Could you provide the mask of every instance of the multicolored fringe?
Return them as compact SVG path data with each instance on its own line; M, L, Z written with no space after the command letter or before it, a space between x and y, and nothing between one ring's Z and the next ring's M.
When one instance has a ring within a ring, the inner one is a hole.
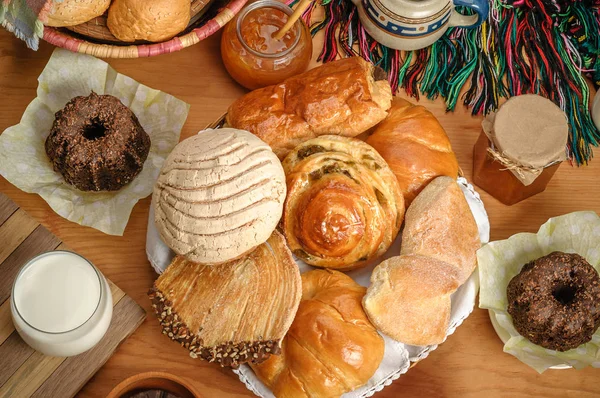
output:
M501 98L530 93L537 93L552 100L564 110L568 117L571 129L568 150L569 158L578 165L585 164L593 157L591 146L600 144L600 133L593 124L589 110L590 92L584 74L600 86L600 0L493 0L490 15L487 22L477 29L452 28L439 40L429 48L410 52L397 51L379 44L368 35L360 23L356 7L348 0L320 0L325 12L323 20L311 21L316 2L304 15L313 35L320 30L325 30L325 42L318 60L325 62L333 60L339 55L359 55L386 70L394 92L400 87L418 100L420 93L431 99L441 96L446 102L448 112L454 110L459 99L477 115L486 114L497 109ZM468 86L467 91L461 96L461 88Z

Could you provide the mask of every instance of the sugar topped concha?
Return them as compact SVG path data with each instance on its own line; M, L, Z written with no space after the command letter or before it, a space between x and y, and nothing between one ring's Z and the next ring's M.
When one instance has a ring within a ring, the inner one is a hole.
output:
M161 171L154 189L155 224L164 242L174 251L192 261L207 264L218 264L238 258L265 242L275 229L281 217L286 193L285 175L280 162L269 146L257 137L246 131L228 128L216 130L206 130L179 143L168 157Z

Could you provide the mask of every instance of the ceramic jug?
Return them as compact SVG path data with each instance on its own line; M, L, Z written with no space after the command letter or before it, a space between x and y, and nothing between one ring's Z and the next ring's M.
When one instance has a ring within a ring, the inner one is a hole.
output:
M455 27L476 28L487 19L489 11L489 0L352 0L358 9L361 22L369 34L380 43L388 47L400 50L415 50L429 46L439 39L449 27ZM458 13L454 6L465 6L471 8L476 14L468 16Z

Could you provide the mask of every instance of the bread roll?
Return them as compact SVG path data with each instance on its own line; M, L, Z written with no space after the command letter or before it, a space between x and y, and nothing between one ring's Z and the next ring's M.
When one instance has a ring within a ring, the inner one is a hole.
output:
M171 38L185 29L189 23L191 6L190 0L113 0L108 13L107 26L112 34L121 41L132 42L139 40L144 40L154 42L160 42Z
M361 300L366 290L346 275L333 270L313 270L302 275L302 299L296 316L291 327L283 341L281 355L271 357L259 365L251 365L258 378L270 389L276 397L296 398L305 397L338 397L363 385L374 375L384 355L384 341L368 320L361 306Z
M363 306L371 322L382 332L403 343L420 346L438 344L444 341L449 324L451 309L451 294L466 281L476 266L476 252L480 246L477 225L461 190L457 183L450 177L438 177L431 182L416 198L408 209L402 239L401 255L387 260L377 266L371 276L371 284L363 300Z
M103 14L109 7L111 0L64 0L60 1L54 0L50 0L49 9L46 15L45 25L55 27L61 27L79 25Z
M463 284L475 269L477 263L476 252L480 246L478 228L473 215L462 191L458 184L449 177L438 177L429 184L407 210L402 238L401 255L408 254L421 255L434 258L453 265L457 273L459 286Z
M293 253L307 263L315 266L343 270L354 269L385 253L398 234L404 215L403 199L394 175L385 162L372 147L357 139L335 136L322 136L303 143L290 152L283 163L288 189L282 223L284 234Z
M233 129L220 129L206 131L180 142L166 160L154 188L153 198L155 213L155 224L162 239L172 250L194 262L216 264L239 258L267 240L276 227L281 217L286 194L285 177L281 164L268 146L255 136L247 132Z
M351 57L328 63L286 80L280 84L252 91L234 102L230 107L227 114L227 123L233 127L250 131L271 146L280 159L302 142L323 135L330 134L351 137L361 134L384 119L391 104L392 94L388 80L375 80L373 65L359 57Z
M449 140L443 128L435 117L424 106L417 106L401 98L396 98L392 104L388 117L376 127L375 132L365 141L377 150L386 161L396 176L405 199L405 206L409 206L416 196L430 181L439 176L448 176L456 179L458 172L458 164Z
M190 356L233 367L246 362L259 363L269 356L280 352L280 343L292 322L301 298L301 282L299 270L281 234L274 232L267 242L241 259L218 265L203 265L191 262L180 256L176 257L173 262L155 283L149 294L165 335L190 350Z

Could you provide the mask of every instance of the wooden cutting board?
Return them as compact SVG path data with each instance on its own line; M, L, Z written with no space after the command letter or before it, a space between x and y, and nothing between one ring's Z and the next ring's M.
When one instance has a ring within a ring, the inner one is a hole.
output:
M0 398L12 397L19 398L37 397L44 398L48 397L63 398L73 397L110 357L122 341L135 331L146 317L145 311L133 300L108 279L114 304L111 324L105 336L94 348L80 355L68 358L48 357L34 350L24 342L14 328L11 317L9 298L13 282L20 268L31 258L41 253L57 249L68 250L58 238L29 216L5 195L0 192Z

